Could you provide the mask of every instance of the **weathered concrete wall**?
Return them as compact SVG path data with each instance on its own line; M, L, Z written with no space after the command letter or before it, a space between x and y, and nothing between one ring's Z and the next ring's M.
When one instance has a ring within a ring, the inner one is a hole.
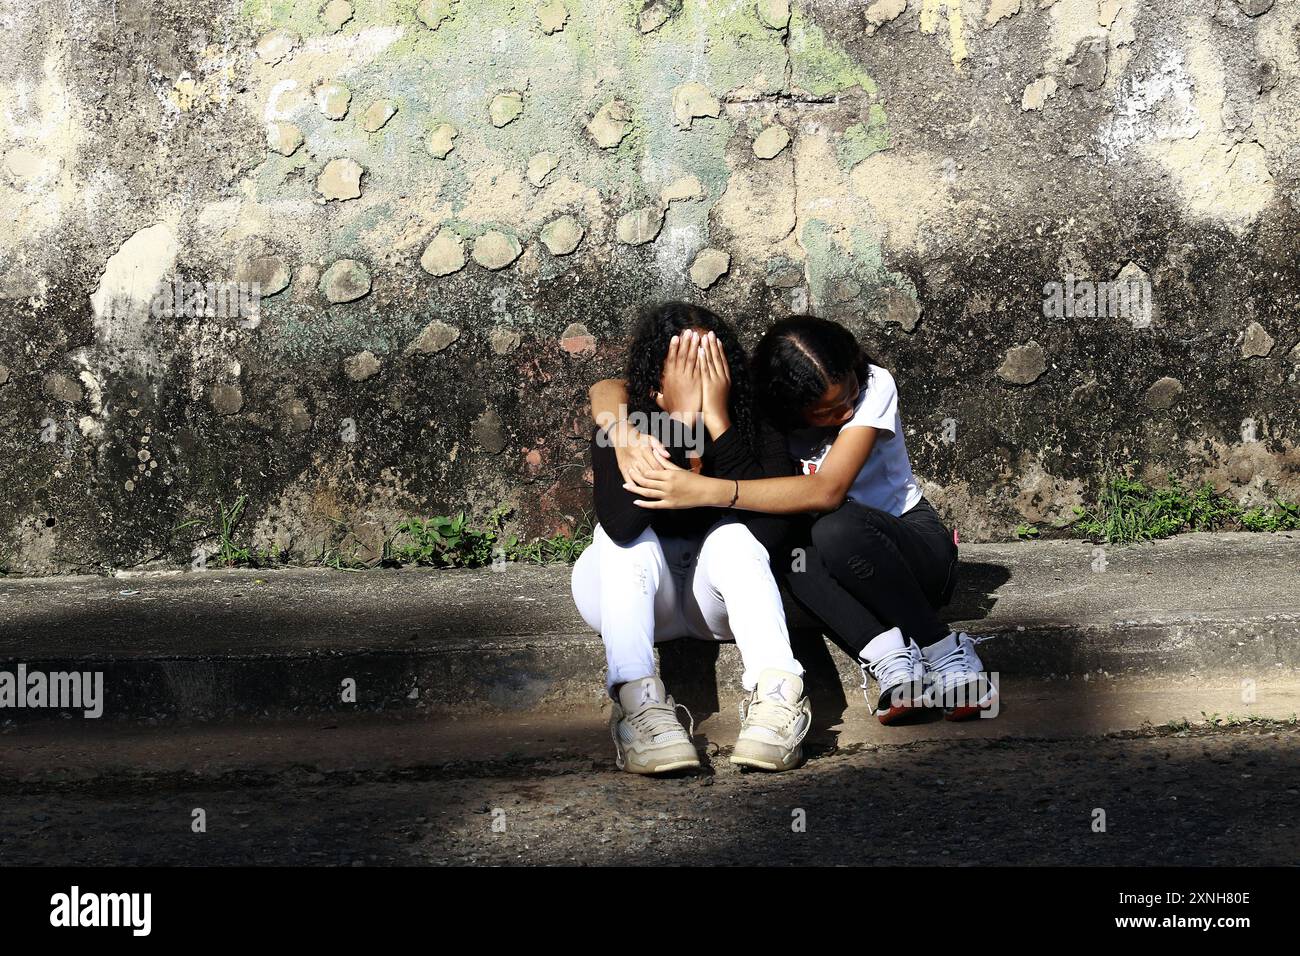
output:
M848 321L898 375L916 468L967 539L1004 537L1018 522L1066 518L1108 471L1132 461L1153 475L1207 476L1245 501L1300 495L1296 197L1300 149L1300 9L1268 0L877 0L758 0L458 0L74 0L0 3L0 561L12 570L48 571L190 560L195 531L176 527L246 493L257 543L310 557L333 545L373 547L400 517L511 502L525 531L552 532L585 508L584 386L617 368L626 323L643 301L692 297L737 320L752 341L773 318L803 309ZM1045 317L1046 283L1148 278L1155 293L1150 316ZM157 308L156 284L260 281L259 314L199 316Z

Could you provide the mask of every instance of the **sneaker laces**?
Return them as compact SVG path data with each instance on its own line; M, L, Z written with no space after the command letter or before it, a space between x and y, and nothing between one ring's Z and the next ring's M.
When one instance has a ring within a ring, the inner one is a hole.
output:
M694 730L693 716L685 705L675 703L670 696L669 703L653 703L634 715L626 715L622 717L640 733L652 740L661 733L680 732L684 729L675 712L680 709L686 713L689 728L686 732L688 741L693 740ZM620 770L624 768L625 762L623 751L623 744L618 735L618 721L610 721L610 734L616 750L616 765Z
M859 666L862 672L863 683L860 688L863 692L871 714L877 713L876 701L872 700L869 691L869 677L876 679L882 696L887 689L905 683L911 683L915 680L914 661L910 642L907 646L889 652L872 662L859 660Z
M669 703L652 703L635 714L625 718L638 732L653 740L661 734L675 732L682 732L684 728L676 713L679 709L685 711L690 725L688 737L693 736L693 718L685 705L677 704L669 697Z
M938 685L939 691L945 693L971 675L979 675L979 671L972 667L968 655L968 647L992 640L995 636L974 637L965 632L958 633L955 648L937 660L930 663L930 677Z
M756 689L748 699L741 699L739 706L742 729L747 725L757 726L779 734L796 720L801 712L798 707L760 694Z

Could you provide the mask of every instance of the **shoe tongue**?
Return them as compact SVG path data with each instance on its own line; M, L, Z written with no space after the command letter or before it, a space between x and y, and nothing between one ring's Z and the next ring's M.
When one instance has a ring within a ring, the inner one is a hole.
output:
M803 696L803 681L799 676L791 673L775 670L765 670L760 675L757 687L760 698L778 700L791 705L796 704Z
M954 632L950 632L947 636L938 642L921 649L924 657L928 660L934 661L956 650L959 645L958 635Z
M625 712L634 713L639 711L652 704L665 703L667 696L664 686L658 678L652 676L627 682L619 689L619 701Z

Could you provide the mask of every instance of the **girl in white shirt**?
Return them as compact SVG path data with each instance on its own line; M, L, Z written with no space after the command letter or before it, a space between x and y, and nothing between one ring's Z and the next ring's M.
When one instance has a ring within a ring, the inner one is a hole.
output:
M850 332L834 322L809 316L797 316L777 322L756 347L753 363L755 390L765 416L786 434L790 452L800 465L801 475L738 482L701 476L662 461L657 467L643 462L629 468L627 487L645 508L729 507L774 514L813 513L795 547L785 580L793 596L822 622L842 646L854 653L864 673L877 681L874 711L882 723L890 723L922 706L943 706L947 719L964 719L990 709L996 693L974 648L980 640L942 625L935 611L950 599L957 570L957 542L922 493L910 466L899 413L897 389L892 374L871 360Z

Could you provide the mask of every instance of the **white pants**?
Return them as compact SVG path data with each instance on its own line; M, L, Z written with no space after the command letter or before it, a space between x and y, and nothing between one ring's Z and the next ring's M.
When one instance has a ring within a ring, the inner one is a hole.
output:
M600 633L607 652L607 688L655 674L653 643L688 636L704 639L736 640L744 666L742 681L746 691L755 689L760 672L770 667L802 676L803 668L793 656L782 603L766 551L745 525L729 516L718 521L701 538L661 538L649 528L627 545L616 544L597 524L592 545L579 557L572 574L572 591L577 608L589 626Z

